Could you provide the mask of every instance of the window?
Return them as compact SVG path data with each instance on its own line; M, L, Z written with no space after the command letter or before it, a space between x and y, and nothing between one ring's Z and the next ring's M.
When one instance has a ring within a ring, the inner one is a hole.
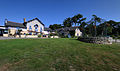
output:
M46 37L46 35L43 35L43 37Z
M29 25L29 30L32 31L32 27L30 26Z
M5 29L4 32L4 34L8 34L8 29Z
M40 27L40 32L42 32L42 27Z
M34 25L36 33L37 31L38 33L38 25L36 25L38 24Z
M18 27L16 27L16 29L21 29Z
M32 35L32 32L29 32L29 35Z
M79 33L77 33L77 36L79 36Z
M31 30L32 32L32 28L33 27L29 26L29 32L30 30L29 35L33 35L32 34Z

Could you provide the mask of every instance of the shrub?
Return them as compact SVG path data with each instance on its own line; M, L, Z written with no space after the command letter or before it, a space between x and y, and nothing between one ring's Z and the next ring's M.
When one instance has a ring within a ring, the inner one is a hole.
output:
M119 39L120 39L120 35L116 38Z
M41 34L37 36L39 37L39 38L43 36Z
M70 33L70 34L72 38L75 37L75 31L73 30L68 32Z
M114 40L116 36L115 35L111 35L111 36Z
M58 36L58 34L56 33L50 33L50 36Z

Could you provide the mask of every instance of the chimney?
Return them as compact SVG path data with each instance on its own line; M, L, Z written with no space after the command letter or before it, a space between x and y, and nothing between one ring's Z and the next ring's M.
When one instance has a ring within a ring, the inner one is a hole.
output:
M6 20L5 18L5 25L8 21L7 18Z
M26 22L26 18L24 18L24 24Z

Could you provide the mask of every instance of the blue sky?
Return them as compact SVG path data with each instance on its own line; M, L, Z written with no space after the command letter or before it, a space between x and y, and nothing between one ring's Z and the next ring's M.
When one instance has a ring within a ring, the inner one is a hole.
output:
M45 25L47 27L51 24L62 24L63 20L68 17L71 17L79 13L84 15L85 18L86 16L88 21L94 13L95 14L100 17L105 19L108 20L112 19L116 21L120 21L120 0L0 0L0 25L4 25L4 20L7 19L10 21L18 22L22 23L23 22L23 18L26 18L27 20L27 21L32 19L36 17L40 19Z

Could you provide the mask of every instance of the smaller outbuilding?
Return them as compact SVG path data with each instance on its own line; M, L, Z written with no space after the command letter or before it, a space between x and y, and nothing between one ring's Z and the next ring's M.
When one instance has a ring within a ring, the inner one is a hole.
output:
M66 28L62 28L54 30L55 31L61 36L69 37L70 38L75 36L76 37L82 36L82 33L78 27L64 27Z

